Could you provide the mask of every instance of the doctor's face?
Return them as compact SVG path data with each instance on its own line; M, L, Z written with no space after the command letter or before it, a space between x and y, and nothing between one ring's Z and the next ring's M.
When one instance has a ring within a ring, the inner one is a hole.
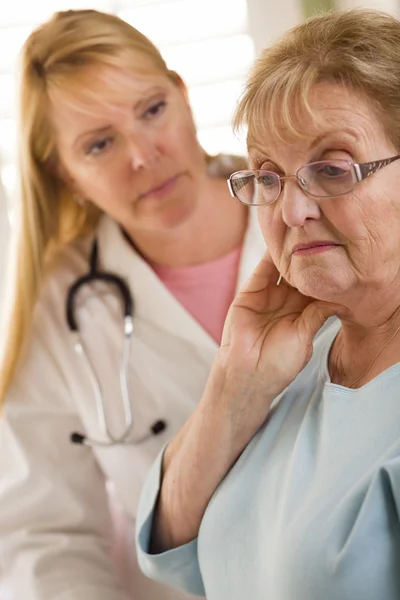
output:
M53 97L52 110L61 175L71 189L81 198L94 204L133 234L137 230L157 231L172 228L184 222L193 212L206 176L206 166L204 153L198 142L184 84L176 84L163 75L146 75L130 73L108 67L95 68L88 68L85 74L86 89L74 95L59 93Z

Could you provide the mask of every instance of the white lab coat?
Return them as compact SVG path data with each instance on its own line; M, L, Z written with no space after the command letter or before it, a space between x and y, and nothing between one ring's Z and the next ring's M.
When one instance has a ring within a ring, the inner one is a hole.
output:
M87 270L91 240L83 240L66 249L54 275L50 277L35 312L34 327L27 353L11 388L4 418L0 424L0 543L1 557L12 586L14 600L177 600L189 597L147 579L139 572L134 553L134 525L140 489L151 464L164 444L179 430L200 399L218 346L160 282L150 267L128 244L113 221L103 216L97 231L100 268L121 275L128 283L135 302L134 331L129 369L129 386L134 423L134 437L141 437L158 418L168 422L166 431L142 443L94 449L72 444L69 439L71 431L84 432L92 438L103 439L96 412L93 392L87 374L73 349L73 339L66 325L65 310L67 292L72 283ZM77 313L82 336L102 387L108 422L115 432L123 431L124 420L120 394L119 371L122 341L121 301L111 287L96 286L85 288L79 295ZM111 529L106 479L112 484L116 498L126 516L125 528L128 548L124 550L125 567L119 577L114 571L110 555ZM250 212L238 279L238 287L247 279L266 250L254 211Z

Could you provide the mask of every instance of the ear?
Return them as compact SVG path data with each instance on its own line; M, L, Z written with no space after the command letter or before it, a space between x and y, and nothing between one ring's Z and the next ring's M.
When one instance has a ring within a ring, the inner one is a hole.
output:
M65 166L60 160L55 160L48 164L48 168L49 168L53 176L61 180L66 187L73 193L79 192L78 191L76 184L74 180Z
M80 205L81 207L86 206L87 202L86 198L81 194L74 180L70 174L68 170L58 158L52 157L46 162L46 167L53 177L58 180L61 181L76 203Z
M185 101L189 108L191 108L190 104L189 99L188 89L182 78L177 74L175 74L174 79L174 83L178 88L184 97Z

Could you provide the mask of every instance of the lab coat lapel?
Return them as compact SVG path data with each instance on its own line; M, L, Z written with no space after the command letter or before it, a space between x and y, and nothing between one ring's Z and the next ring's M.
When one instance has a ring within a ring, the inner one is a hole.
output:
M98 232L100 269L118 274L127 282L133 296L135 317L153 324L162 330L185 339L202 347L215 351L218 347L214 340L208 334L174 297L158 278L151 267L147 263L131 246L123 236L118 225L108 217L103 217L99 225Z
M111 218L104 216L99 225L97 235L99 243L99 267L103 270L112 272L123 278L128 284L134 299L135 315L139 318L152 323L161 329L215 352L217 345L209 335L181 305L161 282L148 264L129 244L122 234L118 225ZM237 290L241 288L265 252L265 245L258 222L256 212L249 209L248 229L245 236L237 283Z

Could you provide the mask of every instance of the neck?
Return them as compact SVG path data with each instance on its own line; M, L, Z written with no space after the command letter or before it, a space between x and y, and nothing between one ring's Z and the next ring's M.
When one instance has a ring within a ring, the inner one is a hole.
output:
M127 235L144 258L149 261L167 267L180 267L206 263L217 259L229 253L242 244L246 230L248 212L245 206L231 198L227 189L225 180L208 177L191 216L181 226L164 231L126 231Z
M391 307L386 305L384 310L379 311L374 315L372 325L366 325L364 319L360 321L351 313L346 311L341 318L342 328L333 345L329 359L329 368L332 382L351 387L360 387L393 365L400 361L400 301Z

